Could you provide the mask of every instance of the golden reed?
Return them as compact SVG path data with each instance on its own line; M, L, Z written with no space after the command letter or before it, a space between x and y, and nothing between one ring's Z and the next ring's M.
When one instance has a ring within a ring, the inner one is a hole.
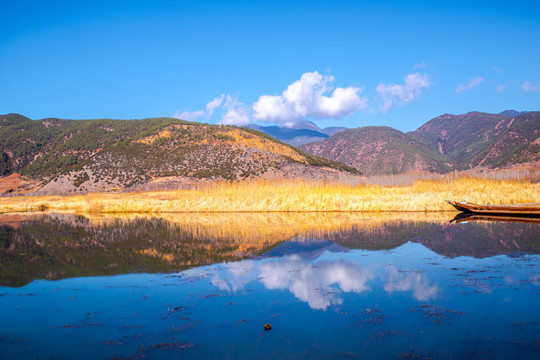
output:
M467 177L448 180L419 180L408 186L387 187L376 185L351 185L288 180L271 182L260 180L240 182L216 182L187 190L122 193L100 193L71 196L33 196L0 198L0 213L21 212L46 210L63 211L82 213L143 213L216 212L316 212L321 211L354 212L412 211L421 212L454 210L444 199L465 200L476 203L507 204L540 202L540 183L532 183L528 181L504 180L495 180Z

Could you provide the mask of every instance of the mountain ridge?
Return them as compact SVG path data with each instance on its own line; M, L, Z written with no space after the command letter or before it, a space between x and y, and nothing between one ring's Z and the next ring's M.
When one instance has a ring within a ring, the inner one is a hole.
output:
M52 118L33 120L19 114L0 115L0 179L5 183L15 183L5 191L46 185L41 190L67 192L107 191L113 188L138 188L150 183L159 183L163 188L193 184L201 181L226 180L294 178L325 180L363 173L367 175L395 174L413 171L440 173L478 168L501 168L523 163L540 161L540 112L522 112L507 110L497 114L470 112L460 115L444 114L431 119L414 131L405 133L389 127L371 126L353 129L329 128L337 133L330 136L310 121L297 124L297 128L263 127L267 132L275 131L287 139L309 138L318 140L297 148L260 131L260 125L245 127L206 124L170 118L153 118L137 120L113 120L109 119L75 120ZM0 192L6 187L0 183Z
M446 163L446 159L432 151L428 145L418 140L408 137L401 131L385 126L368 126L363 128L350 129L340 132L324 141L304 145L300 148L310 153L347 164L363 171L366 175L383 174L396 174L416 170L434 172L447 172L453 169L451 165Z
M233 126L203 124L168 118L154 118L138 120L71 120L50 118L38 120L32 120L17 114L0 115L0 167L6 175L17 173L40 180L44 186L41 190L61 193L105 191L115 188L134 188L162 178L174 178L177 184L194 183L202 181L265 178L307 177L322 180L358 174L357 170L336 162L311 155L255 130Z
M327 127L323 129L319 127L311 121L302 121L294 124L292 127L272 125L270 126L266 126L255 124L249 124L244 127L256 130L271 136L281 141L296 147L311 142L321 141L339 132L348 129L344 127Z
M428 121L416 130L405 133L388 131L373 133L373 127L364 127L343 131L325 140L300 146L305 151L353 166L368 175L392 174L410 171L426 171L444 173L454 170L465 170L477 167L498 168L529 162L540 161L540 112L520 112L512 110L507 110L497 114L493 114L474 111L459 115L443 114ZM357 134L357 138L353 138L349 135L351 131ZM379 153L376 157L372 154L375 150ZM373 148L373 144L378 144L377 149Z

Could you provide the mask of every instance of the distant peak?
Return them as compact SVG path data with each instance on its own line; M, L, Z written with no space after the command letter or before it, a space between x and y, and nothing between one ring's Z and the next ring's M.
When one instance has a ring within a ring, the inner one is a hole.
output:
M517 116L523 113L515 110L506 110L499 113L498 114L498 115L509 116Z
M310 121L304 120L306 121L302 121L296 122L290 126L286 126L295 129L308 129L310 130L322 132L322 129L314 123Z

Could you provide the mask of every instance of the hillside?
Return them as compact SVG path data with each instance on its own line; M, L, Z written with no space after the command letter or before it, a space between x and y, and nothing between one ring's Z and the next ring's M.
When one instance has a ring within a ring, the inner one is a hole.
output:
M531 112L522 114L515 118L506 131L493 141L471 161L470 167L484 166L493 167L501 167L533 161L540 161L540 112Z
M364 128L351 129L340 132L326 140L301 146L302 149L312 154L341 162L354 167L369 175L378 174L393 174L416 170L435 172L446 172L452 169L451 165L447 163L446 159L428 145L418 140L409 137L400 131L387 127L362 127Z
M344 127L329 127L322 129L312 122L310 121L302 121L295 123L292 127L278 126L263 126L255 124L248 124L246 127L256 130L271 136L281 141L294 146L299 146L308 143L321 141L339 132L348 129Z
M130 188L143 185L165 177L174 178L177 183L216 179L237 180L252 178L271 178L294 177L300 174L317 179L340 176L335 170L354 171L346 166L310 155L256 131L232 126L221 126L195 123L169 118L158 118L139 120L68 120L54 119L32 120L16 114L0 116L0 130L1 168L4 175L16 173L47 183L41 190L67 192L107 191L113 188Z
M329 128L324 130L309 121L299 123L293 128L251 125L251 129L189 122L171 118L155 118L139 120L68 120L52 118L33 120L18 114L0 115L0 193L41 188L46 192L70 193L75 192L106 191L116 188L141 188L151 183L153 189L165 189L218 179L224 180L297 178L322 180L339 178L360 172L370 175L402 173L412 171L426 171L438 173L479 167L498 168L540 161L540 112L522 112L507 110L497 114L475 112L459 115L444 114L429 121L415 131L406 134L388 127L367 127L355 129ZM302 145L300 150L290 145L307 141L318 141ZM283 142L270 136L281 138Z
M461 115L444 114L429 121L416 130L405 134L394 129L383 127L365 127L343 131L323 141L304 145L300 147L310 153L350 165L367 174L375 175L401 173L411 171L426 171L444 173L453 170L465 170L478 167L496 168L507 167L530 162L540 161L540 112L522 112L508 110L497 114L471 112Z
M445 114L431 120L415 131L406 134L412 137L426 142L435 148L442 154L447 156L449 160L455 163L458 169L469 169L477 166L496 167L512 165L518 163L539 160L538 146L533 144L538 140L540 128L539 123L540 113L536 112L522 113L516 111L508 110L498 114L493 114L477 112L471 112L461 115L455 115Z

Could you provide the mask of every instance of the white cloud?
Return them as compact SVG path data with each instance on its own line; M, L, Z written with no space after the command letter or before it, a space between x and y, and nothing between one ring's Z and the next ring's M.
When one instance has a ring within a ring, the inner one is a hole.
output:
M503 92L508 86L508 84L501 84L496 87L496 92L499 93Z
M249 123L249 109L242 103L237 100L237 98L222 94L206 104L206 111L201 110L193 111L186 111L181 113L177 111L174 116L176 118L191 121L204 117L208 120L214 113L216 109L222 108L226 110L225 114L222 117L220 124L235 125L245 125Z
M536 86L530 81L526 81L522 84L521 88L526 92L540 92L540 85L536 85Z
M331 83L335 81L334 76L324 76L315 71L302 74L300 79L288 86L281 95L262 95L253 106L254 118L261 121L267 121L290 125L300 119L313 118L321 119L328 118L337 119L351 115L356 111L367 108L367 99L360 96L361 88L351 86L344 88L339 87L332 90ZM332 92L329 96L324 94Z
M300 79L291 84L279 95L261 95L253 105L247 105L239 101L237 97L223 94L214 98L206 104L206 110L176 112L174 117L191 121L206 117L207 122L217 111L221 117L219 124L234 125L247 125L254 119L263 122L270 122L285 126L291 127L300 121L310 119L338 119L349 116L361 110L367 113L372 113L374 109L368 109L368 99L361 96L362 88L353 86L333 88L332 84L336 79L331 75L322 75L316 71L303 73ZM376 88L377 95L375 99L381 101L380 109L384 114L393 107L407 104L418 98L422 92L430 87L431 83L427 74L413 73L405 76L403 84L379 84ZM415 64L416 68L425 67L426 63Z
M380 108L383 113L385 113L392 108L392 107L409 103L418 97L424 89L428 89L430 87L431 83L428 78L427 74L414 73L407 75L404 79L404 84L400 85L394 84L386 84L382 83L377 86L376 90L379 94L379 98L382 102Z
M216 108L219 108L222 104L224 99L224 95L223 94L219 96L214 98L214 99L206 104L206 110L208 114L208 117L211 117L213 114Z
M249 113L248 109L246 105L238 101L238 99L229 95L227 95L223 106L226 110L226 112L223 116L219 124L230 125L239 125L241 126L249 124L250 120Z
M491 68L493 71L500 72L501 70L501 69L497 67L492 65Z
M457 87L455 91L459 93L460 92L464 91L469 90L476 87L481 84L485 80L481 77L477 76L470 79L465 83L462 84Z
M194 121L198 119L203 117L210 118L213 114L216 108L219 108L222 104L225 95L220 95L212 100L206 104L206 112L203 110L192 111L176 112L173 117L179 119L190 121Z
M205 116L205 112L201 110L197 110L199 111L195 111L189 112L190 111L185 111L181 113L178 111L174 114L174 118L180 119L188 121L193 121L197 119Z
M421 69L426 67L427 65L427 63L423 61L422 62L414 65L413 68L414 69Z

